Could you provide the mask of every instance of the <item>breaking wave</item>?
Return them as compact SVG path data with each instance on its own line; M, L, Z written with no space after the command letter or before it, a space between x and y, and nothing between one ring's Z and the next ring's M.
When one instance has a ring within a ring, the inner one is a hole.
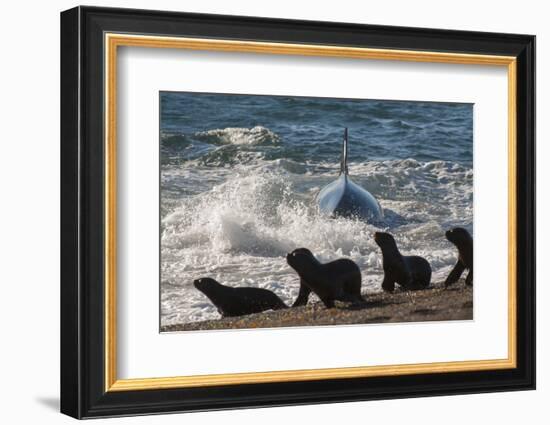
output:
M196 192L183 197L163 190L162 239L162 324L204 320L217 317L217 312L192 285L193 279L210 276L229 286L247 285L271 289L289 304L297 295L299 284L296 274L286 263L285 254L298 247L308 247L322 261L328 261L344 256L352 258L363 271L363 291L379 291L382 274L381 255L371 236L377 227L357 220L325 218L317 213L314 197L322 187L336 177L334 166L323 163L298 164L288 160L259 160L227 170L197 165L193 167L166 167L163 173L163 187L183 185L196 188ZM456 259L455 248L443 238L446 229L459 224L472 230L472 170L459 164L443 161L422 162L412 159L387 161L372 161L348 164L353 179L375 195L384 209L386 218L383 229L390 230L395 236L402 253L424 255L430 262L434 271L434 281L442 280Z

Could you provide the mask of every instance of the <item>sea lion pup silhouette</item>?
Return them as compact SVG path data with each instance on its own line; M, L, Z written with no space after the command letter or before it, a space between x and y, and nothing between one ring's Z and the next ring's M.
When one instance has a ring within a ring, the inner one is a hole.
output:
M415 290L424 289L429 286L432 272L431 267L427 260L419 256L405 256L401 255L398 249L394 238L391 234L383 232L375 232L374 237L375 241L382 251L383 259L384 279L382 285L382 289L387 292L393 292L395 288L395 283L399 284L404 290Z
M300 285L299 292L298 296L295 301L292 305L292 307L303 306L307 304L311 290L309 286L305 282L303 278L300 278ZM310 257L315 258L310 250L306 248L298 248L292 252L312 256Z
M277 295L267 289L248 287L238 287L236 288L225 286L211 278L201 278L193 282L195 287L210 299L210 300L217 308L222 317L230 317L262 312L268 310L275 310L289 308Z
M328 309L335 306L334 301L339 301L355 303L363 303L365 302L361 295L361 272L356 263L349 259L340 259L324 264L319 262L307 248L299 248L286 255L287 262L298 274L301 280L300 294L293 306L306 304L309 296L310 292L314 292ZM304 285L307 289L303 289Z
M472 287L473 281L473 239L466 229L459 227L455 227L445 233L446 238L458 248L458 254L459 254L457 262L444 283L446 287L458 281L458 280L466 268L469 271L466 277L466 284Z

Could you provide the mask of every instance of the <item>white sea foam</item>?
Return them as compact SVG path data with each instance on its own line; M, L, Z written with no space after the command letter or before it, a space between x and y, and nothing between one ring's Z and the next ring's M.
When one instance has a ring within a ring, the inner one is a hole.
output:
M194 279L210 276L229 286L255 286L272 290L286 302L291 304L297 295L299 283L296 273L286 264L285 253L299 247L307 247L323 262L346 256L357 262L363 273L363 291L379 291L382 275L381 253L371 237L377 227L358 221L343 219L328 219L317 214L314 198L318 190L337 176L333 164L300 164L285 160L259 161L231 169L194 166L168 168L162 175L162 185L194 187L194 181L199 189L183 194L163 191L163 207L161 249L162 264L161 309L163 325L215 318L219 316L215 308L192 284ZM352 178L374 194L385 210L387 221L384 228L394 234L401 252L406 255L417 254L426 257L434 270L432 281L442 281L456 259L455 248L445 240L444 233L450 226L461 225L472 231L472 170L454 163L441 161L423 162L409 160L375 161L349 165Z
M238 145L256 145L269 143L270 144L275 143L279 140L279 136L267 128L261 126L257 126L252 128L236 128L230 127L222 129L215 129L196 133L197 137L215 138L220 143Z

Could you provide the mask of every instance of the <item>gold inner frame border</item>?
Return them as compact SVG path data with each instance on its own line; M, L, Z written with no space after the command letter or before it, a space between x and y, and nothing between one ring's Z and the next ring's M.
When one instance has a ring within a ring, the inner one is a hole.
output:
M506 56L368 48L302 44L156 36L106 33L104 37L105 57L105 117L104 141L105 153L105 247L105 272L104 276L105 302L105 366L104 373L105 391L126 391L264 383L405 375L428 373L443 373L507 369L515 368L517 364L516 342L517 334L516 307L517 262L517 199L516 158L517 152L516 105L516 88L517 84L516 57ZM185 376L118 379L116 370L117 358L116 286L117 246L116 210L117 116L117 51L120 46L133 47L162 48L271 54L333 57L395 61L504 66L508 73L508 356L504 359L390 365L259 372Z

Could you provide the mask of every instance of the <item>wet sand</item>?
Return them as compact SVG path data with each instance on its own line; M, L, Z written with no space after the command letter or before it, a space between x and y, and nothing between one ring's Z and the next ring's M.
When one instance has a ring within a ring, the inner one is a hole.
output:
M355 306L337 303L336 308L326 309L322 303L310 300L307 306L260 313L243 316L171 325L161 327L161 332L201 330L268 328L300 326L312 326L354 324L411 322L460 320L473 320L473 288L465 286L463 278L454 285L446 289L439 283L428 289L420 291L396 291L390 294L386 293L371 293L363 295L366 301L365 305Z

